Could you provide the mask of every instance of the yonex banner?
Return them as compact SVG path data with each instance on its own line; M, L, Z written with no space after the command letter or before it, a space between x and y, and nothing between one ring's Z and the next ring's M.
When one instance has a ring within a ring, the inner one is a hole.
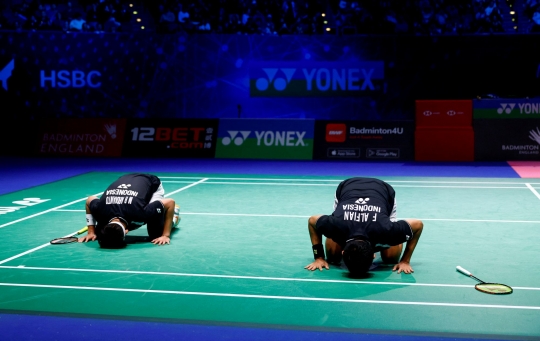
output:
M130 119L127 123L123 153L123 156L136 157L179 157L202 158L213 158L215 153L215 144L217 136L218 119Z
M505 120L479 119L474 119L475 143L475 161L497 161L540 160L540 119L532 120L511 119Z
M473 115L474 119L506 119L510 118L514 119L529 119L531 118L540 119L540 99L497 99L495 100L473 100Z
M313 144L313 136L314 120L285 120L263 119L221 119L219 125L218 140L216 150L216 158L274 159L305 160L312 160Z
M381 90L382 82L384 78L384 61L361 61L352 63L338 62L309 62L303 61L293 62L269 61L267 62L252 62L249 67L250 93L251 97L264 96L286 97L327 96L359 96L370 95L374 92Z
M390 122L370 121L344 121L338 122L334 121L316 120L315 127L314 159L345 159L368 160L412 160L414 157L414 122L408 121L394 121Z
M122 146L124 137L125 119L71 119L43 120L39 127L37 150L38 155L49 156L53 155L62 156L97 156L116 157L121 156Z

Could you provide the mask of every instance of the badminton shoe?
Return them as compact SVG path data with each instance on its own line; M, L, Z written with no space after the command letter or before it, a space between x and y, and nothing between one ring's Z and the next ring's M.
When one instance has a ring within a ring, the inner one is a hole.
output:
M180 222L181 218L179 214L180 210L179 206L177 205L176 204L174 209L173 224L173 228L176 228Z

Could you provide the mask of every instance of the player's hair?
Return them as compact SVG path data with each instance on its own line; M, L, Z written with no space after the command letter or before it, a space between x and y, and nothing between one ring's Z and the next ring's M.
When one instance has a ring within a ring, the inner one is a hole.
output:
M97 237L100 247L105 248L122 248L126 246L125 239L124 241L125 236L123 228L121 227L119 223L110 223L101 228L97 228Z
M343 250L343 259L345 264L349 270L351 274L355 276L364 274L368 272L373 261L373 250L369 241L362 240L356 239L348 240Z

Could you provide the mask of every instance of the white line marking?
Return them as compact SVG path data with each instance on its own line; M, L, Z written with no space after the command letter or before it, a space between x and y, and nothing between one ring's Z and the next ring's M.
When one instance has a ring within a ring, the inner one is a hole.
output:
M210 185L257 185L280 186L314 186L331 187L335 187L337 184L322 184L316 183L312 184L302 183L277 183L255 182L231 182L210 181L203 184ZM508 186L504 187L496 186L452 186L420 185L393 185L393 187L412 188L461 188L484 189L527 189L523 186L513 187ZM184 183L186 182L180 181L161 181L164 183Z
M181 188L177 190L165 194L166 197L174 194L199 184L204 182L209 179L207 178L205 178L201 180L184 187Z
M529 188L538 199L540 199L540 194L532 187L530 183L526 183L525 185Z
M128 270L113 270L91 269L69 268L32 267L8 266L0 266L0 269L34 270L43 271L56 271L102 273L125 274L154 275L167 276L190 277L215 278L234 279L261 280L281 281L302 282L334 283L343 284L356 284L379 285L414 286L441 287L466 288L474 288L474 285L445 284L427 283L392 282L361 281L353 280L334 280L318 279L296 278L267 277L251 276L227 275L200 274L165 272L140 271ZM536 290L540 291L540 287L516 287L512 286L513 289L522 290Z
M217 216L235 216L258 217L267 217L290 218L309 218L309 215L288 215L266 214L253 214L231 213L222 213L200 212L182 212L181 215L194 215ZM425 221L441 221L464 222L482 222L505 223L531 223L535 224L540 223L540 221L507 220L498 220L476 219L460 219L438 218L413 218ZM84 212L84 210L77 210L61 209L57 212ZM410 219L414 219L412 218L398 218L401 220Z
M443 221L464 222L484 222L503 223L540 223L540 221L533 221L511 220L496 220L474 219L447 219L427 218L399 218L400 220L411 219L418 219L424 221Z
M304 179L298 178L294 179L286 178L237 178L215 177L211 177L210 180L234 180L263 181L287 181L310 182L308 181L317 182L340 182L346 179ZM501 182L485 181L487 182L479 181L433 181L411 180L384 180L385 182L390 183L429 183L452 184L509 184L513 185L518 184L525 184L520 182ZM180 177L160 176L159 179L198 179L201 177ZM530 183L536 185L540 185L540 183Z
M38 250L50 245L52 245L49 243L51 242L47 243L32 249L19 254L3 260L1 262L0 260L0 264L3 264L7 262L20 257ZM78 231L76 231L72 233L65 236L63 237L70 237L76 234L77 234Z
M3 260L1 262L0 260L0 264L3 264L7 262L20 257L38 250L50 245L50 243L47 243L32 249L19 254Z
M40 213L29 216L0 226L0 228L24 220L46 213L53 211L60 211L60 208L88 199L86 198L82 198L84 199L79 199L63 205L44 211ZM38 250L50 245L50 243L47 243L40 246L36 247L32 249L11 257L0 261L0 264L3 264L7 262L20 257ZM206 178L187 186L183 187L166 195L171 195L179 192L196 185L203 182L207 180ZM77 232L75 232L64 237L68 237L73 235ZM103 193L99 192L101 193L95 194L95 196ZM73 209L69 211L74 211ZM79 210L84 211L86 210Z
M43 214L48 213L73 204L83 201L87 199L87 197L84 198L80 199L58 206L41 212L19 219L8 223L7 223L0 225L0 228L14 224ZM94 194L94 196L96 196L102 194L102 192L97 193L99 194Z
M0 283L0 286L15 287L25 287L74 290L114 291L119 292L151 293L160 294L188 295L199 296L233 297L238 298L272 299L281 300L310 301L328 302L357 303L403 305L443 306L450 307L468 307L481 308L504 309L536 310L540 310L539 306L523 306L501 305L471 304L432 302L398 301L374 300L343 299L331 298L304 297L286 296L262 295L239 294L225 293L199 292L178 291L164 290L142 289L113 288L103 287L46 285L31 284L11 283Z

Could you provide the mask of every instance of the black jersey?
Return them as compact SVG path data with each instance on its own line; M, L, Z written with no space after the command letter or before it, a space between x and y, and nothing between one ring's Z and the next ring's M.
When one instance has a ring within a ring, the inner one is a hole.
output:
M156 175L133 173L122 176L110 185L103 194L100 199L96 199L91 202L89 206L92 214L96 220L98 226L105 226L112 218L118 218L124 220L128 226L128 230L133 230L141 226L149 221L157 218L164 217L165 211L163 204L159 200L149 204L150 200L154 192L159 188L161 181Z
M383 181L372 178L352 178L343 181L338 186L336 192L336 206L332 215L323 215L317 220L316 228L319 232L343 246L347 240L357 237L369 240L374 248L379 249L403 243L412 237L412 230L409 224L403 220L394 222L390 221L390 215L394 207L395 199L395 191L390 185Z

